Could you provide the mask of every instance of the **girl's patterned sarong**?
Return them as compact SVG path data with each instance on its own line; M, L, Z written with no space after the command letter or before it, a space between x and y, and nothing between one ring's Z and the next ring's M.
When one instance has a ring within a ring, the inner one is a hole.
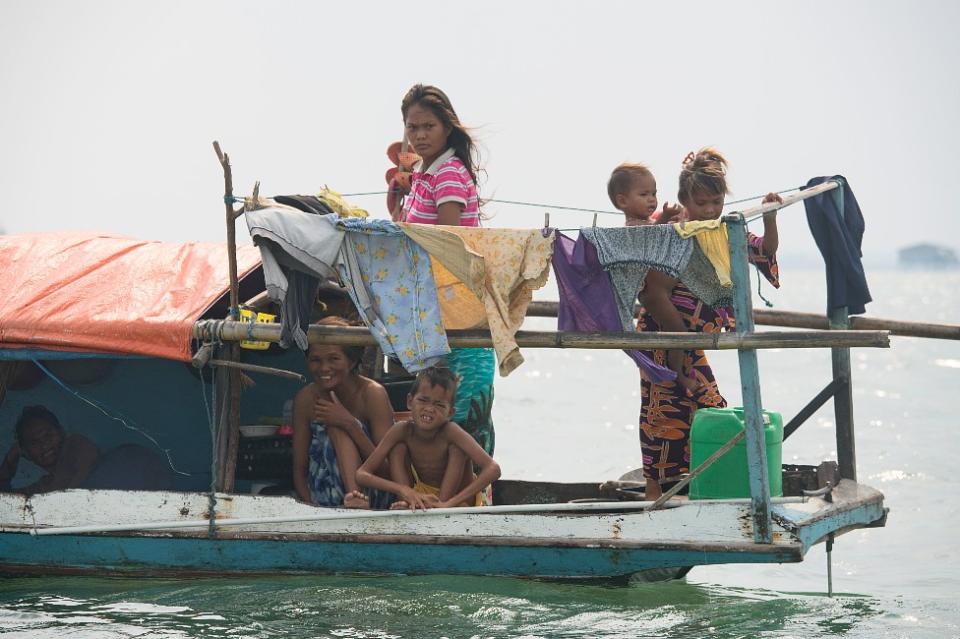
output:
M642 411L640 417L640 435L644 477L654 479L663 484L678 480L680 475L689 472L690 450L690 427L696 410L701 407L724 407L728 404L721 394L703 350L686 350L684 360L684 369L692 371L702 388L692 397L688 397L683 388L673 381L653 383L645 379L641 380ZM733 315L724 309L716 310L700 301L681 282L672 291L672 302L682 317L688 331L713 333L734 329ZM762 238L748 233L748 258L773 286L779 288L778 267L775 256L762 255ZM637 332L656 332L661 328L650 314L643 309L638 318ZM657 364L666 365L666 349L647 352Z

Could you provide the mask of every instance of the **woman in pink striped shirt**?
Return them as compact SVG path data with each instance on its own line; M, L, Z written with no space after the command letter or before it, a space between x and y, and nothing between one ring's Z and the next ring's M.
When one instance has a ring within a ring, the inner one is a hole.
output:
M473 142L467 130L460 122L447 96L437 87L418 84L411 88L403 99L401 108L408 140L413 149L422 159L413 169L410 194L406 198L400 220L412 223L435 224L459 226L479 226L480 218L476 182L475 151Z
M474 143L468 131L461 123L447 95L436 87L417 84L406 93L401 106L408 142L423 160L414 167L410 192L402 209L400 220L413 223L476 227L481 225L476 184L476 165ZM454 421L472 435L488 454L493 455L495 440L492 418L493 383L496 366L495 355L492 348L454 348L447 357L447 365L460 379L455 402Z

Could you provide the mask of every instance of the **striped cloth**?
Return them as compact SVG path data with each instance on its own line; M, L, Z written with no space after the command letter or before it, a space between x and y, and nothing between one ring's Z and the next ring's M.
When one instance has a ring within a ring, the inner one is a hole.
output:
M454 149L447 149L424 171L421 164L415 167L412 178L411 191L404 204L404 221L412 223L429 224L438 224L437 210L440 205L449 202L456 202L464 206L459 225L464 226L476 227L480 225L478 197L475 184L462 161L454 155Z

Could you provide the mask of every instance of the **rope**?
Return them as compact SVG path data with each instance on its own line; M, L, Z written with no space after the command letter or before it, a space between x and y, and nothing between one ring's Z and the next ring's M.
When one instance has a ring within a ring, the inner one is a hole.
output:
M615 211L587 208L566 206L546 203L540 203L493 198L485 199L481 197L481 203L491 202L538 208L550 208L548 209L615 215L622 215L621 211ZM342 197L353 197L379 195L385 195L389 191L369 191L365 192L359 192L342 194ZM724 206L729 206L759 199L767 194L763 194L732 201L725 202ZM791 192L801 190L801 187L795 187L776 191L780 195Z
M169 449L162 448L160 444L150 435L141 429L131 424L128 419L118 412L114 415L109 412L108 409L95 400L88 398L66 384L38 360L32 359L31 361L53 381L63 389L85 403L95 408L111 420L121 422L125 428L135 431L152 443L157 449L165 454L169 468L175 473L184 476L192 476L188 473L179 470L174 466Z
M758 282L757 293L760 298L765 304L768 308L772 308L774 305L763 294L761 289L763 278L759 271L759 267L755 265L757 269L757 278Z
M350 197L368 196L377 195L385 195L390 191L369 191L367 192L361 192L341 194L343 198Z

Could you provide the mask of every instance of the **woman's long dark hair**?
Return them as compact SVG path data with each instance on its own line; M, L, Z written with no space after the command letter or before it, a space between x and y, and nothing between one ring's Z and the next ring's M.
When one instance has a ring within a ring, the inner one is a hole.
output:
M441 89L429 85L417 84L409 89L402 101L401 110L405 122L409 109L416 105L429 109L445 126L449 127L451 131L448 137L448 146L454 149L454 154L461 160L476 185L479 160L476 147L468 131L460 121L447 95Z

